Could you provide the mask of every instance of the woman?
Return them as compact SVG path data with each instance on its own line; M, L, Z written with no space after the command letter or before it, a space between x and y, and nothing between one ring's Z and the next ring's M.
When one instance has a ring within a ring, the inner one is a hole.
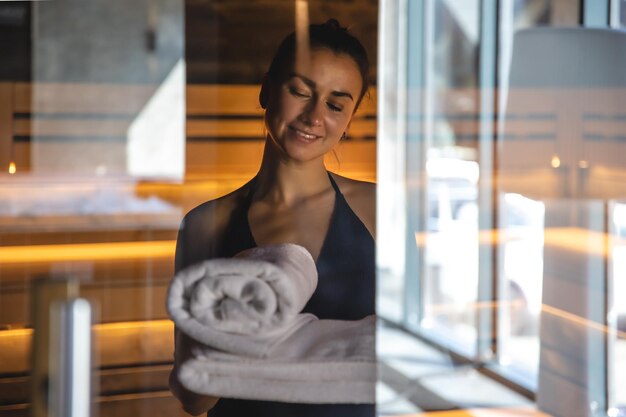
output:
M185 216L177 240L176 271L206 259L232 256L251 247L282 242L296 243L307 248L316 261L318 273L318 287L304 310L324 319L357 320L374 313L375 274L374 267L375 185L342 177L328 172L324 165L324 156L344 138L353 115L367 90L368 59L364 47L333 19L324 24L309 26L310 49L304 65L296 62L295 34L289 35L281 44L264 79L260 94L260 104L265 110L266 141L261 167L256 177L239 189L225 196L198 206ZM171 389L189 413L196 415L210 409L208 416L220 417L225 416L374 416L374 405L318 405L220 399L197 395L184 389L178 381L176 365L169 378ZM176 332L176 364L180 364L187 355L185 335Z

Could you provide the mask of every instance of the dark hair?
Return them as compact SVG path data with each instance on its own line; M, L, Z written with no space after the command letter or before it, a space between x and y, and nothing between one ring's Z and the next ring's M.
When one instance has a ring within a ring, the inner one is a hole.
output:
M358 39L348 32L348 29L340 26L339 22L335 19L330 19L322 24L311 24L309 27L309 39L311 48L326 48L337 54L346 54L354 60L359 69L362 81L362 87L360 95L357 101L357 107L366 92L368 88L368 84L369 62L366 50ZM287 71L292 68L295 60L296 44L295 31L284 39L278 48L270 65L267 75L271 81L282 81L286 75Z

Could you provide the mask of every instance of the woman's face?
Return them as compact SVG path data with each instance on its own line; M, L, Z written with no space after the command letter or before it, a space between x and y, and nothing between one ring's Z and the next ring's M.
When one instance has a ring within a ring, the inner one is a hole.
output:
M285 158L300 162L306 162L321 158L336 145L348 127L361 93L362 81L358 66L350 56L343 54L336 54L328 49L312 49L310 57L310 65L307 69L289 74L281 84L270 86L270 94L265 117L265 123L272 142L278 147Z

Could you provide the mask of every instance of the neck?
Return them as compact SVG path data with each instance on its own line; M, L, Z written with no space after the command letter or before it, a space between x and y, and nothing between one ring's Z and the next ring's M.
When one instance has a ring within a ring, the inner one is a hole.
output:
M257 176L257 182L254 199L267 201L276 204L292 206L308 198L328 190L331 184L322 158L318 160L303 162L299 162L287 160L282 157L268 138L265 145L262 163Z

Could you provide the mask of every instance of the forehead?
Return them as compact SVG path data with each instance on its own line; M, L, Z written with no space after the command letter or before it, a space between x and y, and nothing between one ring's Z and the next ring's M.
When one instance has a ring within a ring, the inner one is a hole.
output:
M322 48L320 49L311 49L309 59L309 65L300 68L297 74L305 77L314 83L316 89L327 89L335 91L342 91L349 92L355 98L359 96L362 85L360 70L353 58L346 54L336 53L328 49Z

